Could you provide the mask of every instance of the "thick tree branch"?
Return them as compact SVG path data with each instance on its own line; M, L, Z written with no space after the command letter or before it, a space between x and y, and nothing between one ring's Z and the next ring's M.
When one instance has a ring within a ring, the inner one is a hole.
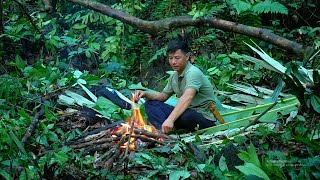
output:
M240 24L233 22L220 19L214 17L208 18L200 18L193 20L191 16L177 16L160 20L154 21L149 21L143 20L133 16L127 14L119 10L111 8L111 7L101 3L89 0L69 0L69 1L80 5L101 13L118 20L131 25L135 27L144 32L154 35L163 31L167 31L173 28L177 28L189 26L202 27L204 26L207 27L220 29L226 31L233 32L249 36L258 39L262 40L266 42L277 46L283 49L297 54L302 56L307 54L307 49L300 44L282 37L275 34L270 30Z

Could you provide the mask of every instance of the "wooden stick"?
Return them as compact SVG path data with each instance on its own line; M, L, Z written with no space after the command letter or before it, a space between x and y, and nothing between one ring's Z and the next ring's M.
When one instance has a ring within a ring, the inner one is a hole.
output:
M142 135L131 135L134 137L141 140L141 141L148 142L153 142L157 143L161 145L165 145L166 143L162 141L160 141L156 139L149 138Z
M125 152L125 157L128 153L128 151L130 147L130 142L131 144L130 140L131 142L131 137L133 132L135 120L132 120L130 131L129 136L127 143L126 151Z
M119 148L115 149L115 152L112 157L107 160L104 165L104 166L106 169L110 169L113 165L114 161L116 158L117 157L119 156L120 152Z
M113 163L117 156L118 157L120 153L119 147L120 149L120 147L126 140L127 136L123 136L123 138L122 136L118 144L112 148L115 151L113 155L109 158L108 159L104 165L105 168L110 169L112 167Z
M86 133L82 135L77 138L73 139L76 140L77 140L85 138L90 135L96 134L102 132L100 131L104 131L110 129L119 125L125 121L118 121L116 122L115 122L104 127L96 129L92 131Z
M126 160L126 163L124 163L124 172L126 176L126 170L128 166L129 160L128 162L127 156L128 158L128 152L130 147L132 134L133 132L135 120L133 118L131 125L129 136L128 140L127 145L124 156L125 158L122 160Z
M86 155L92 154L98 151L100 151L108 149L116 144L112 143L107 143L105 144L101 144L103 145L96 146L92 148L88 148L84 150L83 154Z
M86 147L92 145L101 144L114 141L121 139L121 137L113 137L109 138L106 138L100 139L93 141L91 141L80 144L71 145L70 147L74 148L75 149Z
M35 128L39 121L39 117L43 115L45 111L45 109L44 105L41 105L41 107L40 111L37 112L34 117L31 123L28 128L28 129L23 137L21 141L22 145L26 145L25 144L28 140L32 134L35 129Z
M134 131L136 134L145 135L152 138L158 139L160 138L171 139L173 138L169 136L159 132L158 134L153 133L143 129L134 129Z

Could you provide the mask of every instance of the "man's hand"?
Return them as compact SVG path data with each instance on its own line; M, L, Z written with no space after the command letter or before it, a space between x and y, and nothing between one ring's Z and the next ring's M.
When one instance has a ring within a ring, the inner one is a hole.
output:
M146 96L146 92L140 90L136 90L138 91L135 91L134 98L133 97L134 101L139 101L139 99Z
M170 120L171 119L167 119L163 122L162 127L162 132L167 133L169 133L171 130L172 132L172 130L174 126L174 121Z

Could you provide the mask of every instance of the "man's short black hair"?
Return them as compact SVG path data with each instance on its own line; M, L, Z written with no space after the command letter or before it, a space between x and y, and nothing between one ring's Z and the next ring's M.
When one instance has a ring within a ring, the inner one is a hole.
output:
M170 54L175 52L180 49L183 53L187 54L189 51L189 47L187 43L188 42L183 41L185 40L179 39L176 39L172 40L168 43L167 54Z

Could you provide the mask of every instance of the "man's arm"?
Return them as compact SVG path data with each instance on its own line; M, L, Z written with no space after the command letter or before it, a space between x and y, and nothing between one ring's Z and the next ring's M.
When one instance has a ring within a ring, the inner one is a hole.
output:
M150 100L166 101L170 96L164 93L160 92L152 93L144 91L137 90L135 93L135 97L137 101L138 100L143 97L145 97Z
M192 101L193 98L197 91L196 90L192 88L187 88L189 89L186 89L182 96L179 99L177 104L174 109L169 116L164 122L162 125L162 131L165 133L167 133L171 131L174 125L174 123L177 119L189 106Z

